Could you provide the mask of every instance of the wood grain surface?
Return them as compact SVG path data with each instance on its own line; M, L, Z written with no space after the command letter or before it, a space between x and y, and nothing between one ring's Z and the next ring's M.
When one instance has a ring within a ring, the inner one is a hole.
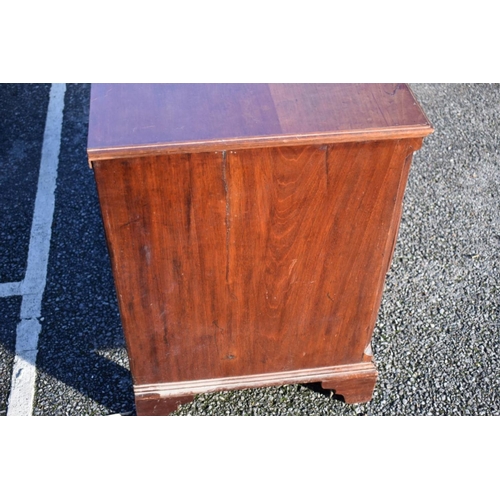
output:
M139 416L164 416L168 415L177 409L179 405L193 402L194 396L168 397L163 397L154 396L150 397L135 397L136 414Z
M298 145L398 138L422 137L432 132L430 124L406 84L135 84L93 84L91 94L88 152L90 160L168 153L202 152L284 145Z
M382 297L384 281L395 246L412 154L433 129L406 84L243 84L119 85L92 85L88 153L95 175L134 385L138 414L167 414L198 392L313 381L344 396L348 404L370 400L377 376L369 345Z
M94 161L95 174L135 385L251 375L364 362L380 304L385 274L390 262L400 218L402 198L413 151L421 146L420 139L240 150ZM363 384L375 383L372 373Z
M262 387L274 385L321 382L324 389L331 389L338 395L343 397L346 403L355 403L366 402L371 399L377 377L377 372L372 362L363 362L350 365L345 365L315 369L298 370L287 372L271 373L218 379L196 380L176 383L166 382L151 384L134 385L134 391L138 415L167 415L176 410L178 405L190 402L196 394L218 391L224 391Z

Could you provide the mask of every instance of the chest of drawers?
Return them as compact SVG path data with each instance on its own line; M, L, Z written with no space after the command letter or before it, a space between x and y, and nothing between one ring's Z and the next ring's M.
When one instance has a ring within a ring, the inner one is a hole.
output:
M92 85L88 153L97 186L134 385L137 414L166 415L198 393L293 383L317 382L343 396L347 404L370 400L377 376L370 345L388 269L396 241L406 182L412 157L432 128L406 84L258 84L110 85Z

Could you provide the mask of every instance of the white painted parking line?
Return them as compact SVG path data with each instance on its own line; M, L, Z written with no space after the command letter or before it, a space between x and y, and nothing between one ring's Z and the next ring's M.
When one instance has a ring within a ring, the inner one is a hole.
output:
M0 283L0 298L3 297L8 297L17 295L21 295L21 288L22 282L11 282L9 283Z
M43 293L45 288L55 201L55 194L64 105L65 84L52 84L43 140L40 168L30 240L25 278L21 283L7 283L0 286L0 291L13 292L20 291L22 295L20 322L17 327L16 348L7 416L32 416L35 390L36 362L39 335L41 330L39 320Z

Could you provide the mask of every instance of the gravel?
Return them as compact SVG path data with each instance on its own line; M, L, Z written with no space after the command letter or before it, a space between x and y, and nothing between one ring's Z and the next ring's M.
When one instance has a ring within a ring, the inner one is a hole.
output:
M1 314L0 331L0 417L7 414L8 401L10 390L11 380L14 361L14 356L16 337L16 328L19 321L19 312L21 305L21 301L20 297L10 297L0 299Z
M176 415L500 415L499 338L500 279L498 269L500 242L499 143L500 85L436 84L412 84L412 88L436 131L424 141L422 149L415 154L404 203L404 211L393 263L387 276L385 291L372 343L379 376L371 402L348 406L317 384L296 385L198 395L192 403L181 406ZM35 415L86 415L135 414L132 386L93 176L86 162L86 138L88 122L89 85L68 85L48 277L43 303L35 407ZM10 203L0 204L9 241L0 257L1 282L22 278L29 235L26 210L31 214L36 180L32 167L26 167L27 159L37 165L36 152L40 146L49 87L27 86L0 88L3 93L16 91L19 95L14 123L39 124L7 137L1 145L2 163L14 162L11 174L1 179L8 184L12 175L12 192L19 183L22 198L16 209L23 216L17 221ZM4 321L0 326L0 415L5 414L20 298L0 298ZM30 91L37 96L32 109L21 105ZM1 105L14 114L8 98ZM24 192L19 179L25 179L29 186Z
M66 94L55 208L47 281L43 302L44 319L40 336L37 363L38 371L34 415L102 415L134 412L132 384L120 321L93 174L88 164L86 155L90 85L68 85Z
M37 182L38 171L50 85L0 85L0 190L1 194L0 213L0 283L19 281L24 277Z

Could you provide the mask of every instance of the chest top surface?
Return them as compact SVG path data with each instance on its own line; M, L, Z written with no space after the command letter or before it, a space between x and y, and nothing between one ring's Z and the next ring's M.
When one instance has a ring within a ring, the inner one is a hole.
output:
M432 132L432 127L407 85L403 84L93 84L91 90L88 145L89 160L165 153L207 151L269 146L343 142L357 140L373 140L389 138L423 137Z

